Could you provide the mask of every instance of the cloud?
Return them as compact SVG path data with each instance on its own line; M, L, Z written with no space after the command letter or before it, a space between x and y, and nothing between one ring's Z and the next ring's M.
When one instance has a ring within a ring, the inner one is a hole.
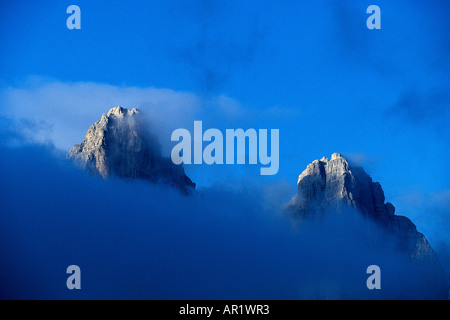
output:
M181 61L191 72L193 77L200 87L203 93L208 94L216 92L233 73L234 69L248 66L254 59L264 40L264 30L254 9L250 12L244 8L231 5L226 2L213 0L202 0L194 3L182 1L175 3L171 11L174 21L178 27L178 32L182 32L187 29L191 32L186 39L176 33L173 37L178 39L177 43L169 47L170 54L177 60Z
M450 92L447 90L435 90L425 93L420 92L420 90L411 91L405 92L401 95L396 103L390 109L393 113L404 117L410 121L416 123L423 123L432 120L439 119L443 117L448 117L448 113L447 111L450 104Z
M143 109L155 126L155 131L164 128L168 128L186 123L185 119L193 119L200 105L198 97L190 93L178 92L168 89L124 87L88 82L63 82L45 79L38 77L34 77L17 87L5 87L0 90L1 104L3 116L21 121L28 124L40 125L39 135L35 136L33 131L33 138L41 142L46 139L50 141L57 147L64 150L69 150L73 145L82 141L89 126L99 119L102 113L106 113L110 108L120 105L126 107L137 107Z
M426 3L419 1L410 1L406 6L399 1L391 1L379 0L376 4L381 9L381 30L367 30L366 21L370 14L365 13L370 3L350 1L327 1L327 6L331 9L333 25L331 32L336 36L340 57L347 62L349 68L355 67L361 70L370 70L370 74L381 76L381 81L388 81L393 78L396 84L400 79L402 83L411 83L411 80L422 84L430 79L444 79L448 73L450 65L448 59L449 40L447 36L449 28L445 14L449 9L449 3L445 1L433 1Z
M296 109L276 107L258 108L246 105L224 94L204 96L193 93L161 88L117 86L103 83L85 82L67 82L34 76L14 86L0 87L0 107L5 128L9 128L9 133L15 132L18 138L14 140L9 136L8 140L13 144L34 142L54 145L58 151L67 154L74 145L82 142L89 127L111 108L117 106L140 109L145 118L151 132L158 138L162 156L170 157L171 151L176 143L171 141L172 131L183 127L193 133L194 121L202 120L204 129L215 128L221 130L242 128L246 130L250 128L263 129L277 128L274 124L280 125L280 121L296 114ZM185 168L188 176L200 185L215 183L221 180L229 180L235 177L250 176L259 180L259 170L254 170L248 166L233 167L231 171L229 166L204 166L192 165Z
M418 89L405 91L401 94L396 102L386 110L386 116L397 117L414 125L419 125L428 127L438 133L445 135L450 119L450 114L449 110L450 106L450 91L445 88L439 89L436 88L431 90L425 91Z
M432 243L434 242L445 241L450 245L450 241L448 238L448 230L450 230L450 216L449 212L450 204L450 189L427 192L418 187L403 191L398 197L398 204L403 207L410 217L419 224Z
M225 94L204 96L193 93L161 88L116 86L102 83L86 82L64 82L37 76L33 76L20 85L0 88L0 106L3 118L8 119L14 123L14 128L30 140L38 142L49 142L65 152L71 149L73 145L82 141L88 128L112 107L119 106L131 108L136 107L142 111L146 116L153 132L157 135L162 146L163 155L169 156L171 148L170 134L177 128L192 129L194 120L200 120L208 122L210 126L218 128L235 128L238 121L241 126L248 125L249 118L255 122L270 115L271 119L282 118L293 111L288 108L270 107L266 109L251 109Z
M395 61L395 56L386 57L385 53L380 53L380 47L384 50L392 48L393 40L385 36L385 21L390 21L389 10L384 9L388 6L377 3L381 8L381 20L382 30L367 30L366 21L370 15L366 13L366 9L370 4L365 5L361 3L357 3L350 1L328 1L332 13L331 18L333 24L330 28L335 37L335 47L330 47L331 52L338 48L337 54L347 65L347 69L350 70L356 67L360 70L370 70L371 74L376 74L382 77L397 75L401 69ZM393 34L392 30L388 31Z
M450 189L427 192L420 187L416 187L405 190L396 198L396 204L402 211L407 212L409 217L420 227L419 231L425 234L431 245L437 252L448 278L450 279L450 239L448 235L448 230L450 230Z
M350 164L355 166L364 167L371 166L376 160L372 155L372 157L362 152L347 152L343 153L344 157L348 160Z
M169 187L138 182L133 183L114 179L104 180L90 176L75 168L63 158L54 155L51 148L37 145L6 146L1 143L0 148L0 201L2 208L0 212L0 278L2 285L0 293L2 298L75 299L237 299L365 298L378 299L433 297L436 288L433 280L408 262L407 258L392 246L393 241L360 215L345 213L341 215L330 215L322 221L308 221L294 228L283 212L275 209L283 206L286 187L282 185L268 188L245 184L221 185L201 189L197 194L188 197ZM73 263L81 268L82 289L77 291L66 290L66 268ZM373 264L380 265L382 272L382 290L368 290L366 268Z

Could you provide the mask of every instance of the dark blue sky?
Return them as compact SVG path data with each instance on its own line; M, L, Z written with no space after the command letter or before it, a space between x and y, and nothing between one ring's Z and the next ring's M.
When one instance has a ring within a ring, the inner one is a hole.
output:
M160 116L170 123L160 136L161 143L170 147L170 129L189 126L195 120L203 120L207 128L275 128L280 130L280 171L276 177L259 177L259 166L188 167L187 172L199 186L242 179L265 183L286 179L294 191L298 174L313 160L339 152L360 164L383 186L387 200L396 204L399 214L416 213L416 219L431 213L423 199L441 199L437 206L448 212L450 175L447 162L450 144L448 131L450 98L449 27L448 18L450 2L446 1L198 1L18 1L2 2L0 9L0 37L2 45L0 56L0 106L5 116L19 122L24 133L50 140L65 151L72 145L81 141L88 126L100 117L101 113L116 105L149 110L157 123ZM66 7L76 3L81 9L82 30L68 30ZM368 30L366 7L376 3L381 9L381 30ZM421 211L416 209L419 203L425 208Z

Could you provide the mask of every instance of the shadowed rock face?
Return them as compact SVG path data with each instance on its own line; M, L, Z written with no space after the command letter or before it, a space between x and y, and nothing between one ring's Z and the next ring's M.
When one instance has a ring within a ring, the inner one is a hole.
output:
M346 159L338 153L334 153L330 160L325 157L319 160L314 160L300 175L298 179L298 194L293 197L287 206L293 210L295 217L319 216L331 209L341 212L350 207L376 222L388 231L401 235L402 239L411 238L416 242L410 249L414 251L416 247L421 249L421 255L428 254L435 255L424 236L416 230L416 226L406 217L395 215L395 207L389 202L385 203L385 196L380 184L372 181L371 177L360 167L351 167ZM411 252L412 255L418 255L420 252Z
M337 153L334 153L330 160L324 156L321 160L314 160L301 174L298 179L298 193L292 200L290 205L297 208L300 214L310 214L321 211L325 208L330 206L338 210L343 206L351 206L366 215L394 215L394 208L392 204L383 202L385 201L384 194L380 184L372 181L362 168L358 167L351 168L347 160Z
M100 120L96 122L88 129L85 140L72 148L68 156L76 161L88 172L100 175L104 178L115 176L123 178L140 179L156 183L163 183L173 185L187 194L195 188L195 184L186 176L182 167L174 165L169 158L165 158L161 156L160 146L156 138L148 132L144 124L142 115L137 108L129 109L120 107L116 107L109 110L107 114L103 114Z
M395 247L407 253L414 263L420 263L427 267L427 273L434 273L439 284L438 286L442 292L440 298L447 299L448 291L447 281L436 254L423 234L417 231L416 226L407 217L396 215L394 206L390 202L385 203L385 196L380 184L372 181L371 177L360 167L351 167L347 160L338 153L334 153L330 159L324 157L319 160L314 160L300 175L298 179L298 193L292 198L287 207L296 220L322 217L331 210L344 214L351 214L348 212L355 212L361 214L374 222L383 230L394 236L396 240ZM378 232L373 230L368 230L367 237L371 237L370 232Z

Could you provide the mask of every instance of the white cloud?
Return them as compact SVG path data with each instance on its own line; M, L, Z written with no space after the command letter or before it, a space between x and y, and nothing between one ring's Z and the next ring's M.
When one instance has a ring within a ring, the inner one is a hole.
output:
M145 113L150 121L151 128L158 136L166 156L170 153L170 140L171 132L177 128L192 129L194 120L210 120L211 125L222 126L228 121L230 125L237 125L236 120L244 120L262 118L272 109L263 110L248 109L237 101L223 94L215 96L204 97L193 93L150 87L132 87L90 82L66 82L35 76L17 86L12 86L0 88L0 107L3 111L3 116L12 119L21 124L20 132L36 142L51 142L59 149L66 152L74 145L82 141L88 128L112 107L119 106L131 108L136 107Z
M167 130L171 127L185 124L192 121L200 109L200 102L198 97L194 94L167 89L128 87L88 82L62 82L54 80L45 80L41 78L33 78L20 87L8 87L0 89L1 105L3 116L31 123L45 124L46 131L41 130L32 132L28 130L23 133L31 135L38 142L51 141L58 149L69 150L73 145L82 141L89 126L99 119L102 113L106 113L110 108L119 105L130 108L135 107L142 109L149 117L156 132Z

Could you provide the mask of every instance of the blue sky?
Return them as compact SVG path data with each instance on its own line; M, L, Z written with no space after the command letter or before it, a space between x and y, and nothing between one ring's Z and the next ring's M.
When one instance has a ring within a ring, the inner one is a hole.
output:
M170 129L192 125L194 120L204 120L204 128L275 128L280 130L280 171L275 177L259 177L259 166L188 167L187 172L199 186L243 179L257 184L284 181L295 191L296 178L312 160L339 152L362 165L374 179L382 184L387 199L396 205L398 214L412 215L420 221L440 207L448 224L449 174L447 160L449 156L450 58L450 26L447 19L450 8L448 1L195 1L18 1L2 2L0 17L0 36L2 47L0 54L0 105L4 116L17 122L23 132L48 139L63 150L82 140L88 126L114 105L137 107L150 112L160 132L160 142L170 148ZM66 7L76 3L81 9L81 30L68 30ZM368 30L366 7L376 3L381 9L381 30ZM439 199L440 203L423 204L425 199ZM416 210L419 202L424 210ZM424 221L421 230L428 229Z

